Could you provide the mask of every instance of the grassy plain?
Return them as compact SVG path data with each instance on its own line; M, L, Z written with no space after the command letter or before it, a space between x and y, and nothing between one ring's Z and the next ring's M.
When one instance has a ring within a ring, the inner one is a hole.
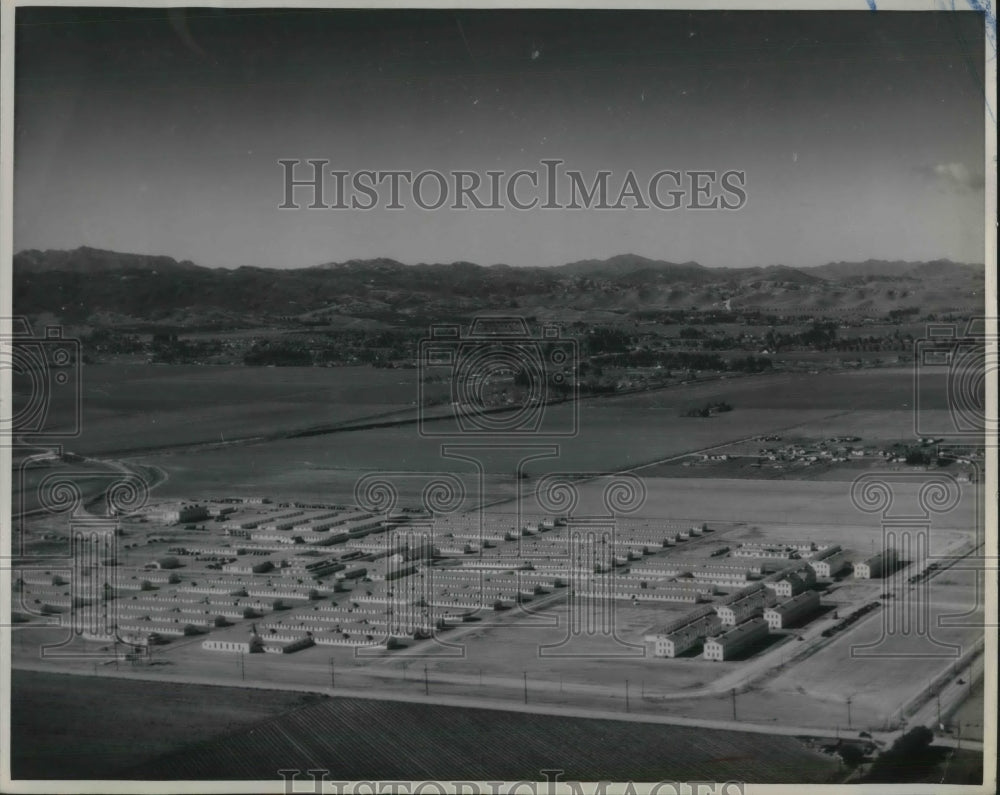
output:
M88 455L186 445L219 443L243 438L266 436L323 425L383 416L413 409L417 395L417 371L357 367L329 368L127 365L88 365L81 370L82 398L81 433L67 447L77 453ZM73 420L71 402L63 401L53 407L52 424L63 429Z
M356 699L339 699L305 708L138 768L138 777L243 778L275 779L274 759L286 768L330 770L329 779L544 780L543 770L559 769L563 781L741 780L751 782L828 782L836 771L836 763L792 738L668 726L572 718Z
M536 445L554 446L558 455L526 464L529 476L554 471L609 471L635 467L765 433L823 434L850 433L912 437L913 377L907 368L815 374L778 374L720 380L546 408L554 426L577 429L574 435L557 437L440 438L421 434L416 423L296 438L280 438L290 430L380 413L386 408L412 412L415 371L351 368L327 371L290 368L186 368L197 372L194 408L178 395L175 402L153 396L153 382L148 400L167 400L166 414L146 413L138 406L102 421L98 415L111 407L98 400L86 427L108 432L106 448L192 442L197 439L204 444L135 455L138 462L163 468L170 477L157 491L164 496L187 497L225 493L281 495L286 498L350 499L357 479L371 471L410 472L452 471L478 477L475 465L444 456L441 444L501 443L514 449L467 450L481 461L487 486L485 502L512 496L516 485L514 474L519 457L537 453ZM707 419L682 417L687 408L725 399L736 408L731 412ZM926 387L925 409L945 412L944 390ZM221 439L259 437L258 441L238 445L218 444ZM255 389L273 393L265 404L254 404ZM242 390L260 372L263 384ZM221 406L212 402L220 390L228 396ZM220 370L210 379L200 371ZM232 386L227 386L228 373L235 373ZM281 392L280 376L284 376L286 393Z
M250 690L60 675L14 669L12 673L11 708L11 769L13 778L113 778L124 775L126 768L155 758L187 744L199 742L223 733L228 733L317 700L320 696L282 691Z

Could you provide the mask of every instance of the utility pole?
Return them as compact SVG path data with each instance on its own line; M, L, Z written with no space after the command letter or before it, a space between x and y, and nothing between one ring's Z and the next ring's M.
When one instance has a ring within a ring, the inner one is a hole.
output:
M240 660L241 680L245 681L245 656L242 651L240 654Z
M732 717L735 722L737 720L736 705L736 688L732 688L731 692L732 702Z
M330 684L332 690L335 686L335 661L333 657L329 658L330 670Z
M429 695L429 686L428 669L425 663L424 670L425 694L425 695Z
M848 696L846 702L847 706L848 728L852 728L852 717L851 713L852 697Z

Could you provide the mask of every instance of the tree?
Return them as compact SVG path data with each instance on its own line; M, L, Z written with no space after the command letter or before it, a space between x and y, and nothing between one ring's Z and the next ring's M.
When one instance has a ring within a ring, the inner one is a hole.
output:
M917 726L899 737L890 748L881 754L874 762L865 780L874 783L898 783L927 780L927 777L937 764L938 760L935 754L930 753L930 746L934 736L932 731L924 726Z
M155 586L148 580L145 580L141 582L140 590L145 591L150 591L155 590Z
M217 615L214 620L214 626L218 628L226 627L230 626L230 623L226 617L222 615Z
M864 759L864 751L858 745L851 743L842 745L838 751L845 765L850 769L856 768Z

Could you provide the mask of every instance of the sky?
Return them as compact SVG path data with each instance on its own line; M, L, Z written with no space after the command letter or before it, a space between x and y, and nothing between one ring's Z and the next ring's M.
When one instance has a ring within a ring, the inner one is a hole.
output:
M19 8L16 21L14 250L82 247L172 256L212 267L294 267L386 256L406 263L466 261L543 267L624 253L709 266L817 265L832 261L876 259L983 261L984 142L982 21L977 14L836 12L324 11ZM590 180L603 169L616 186L633 170L641 183L660 170L744 171L747 201L740 210L423 210L408 201L404 210L284 210L284 159L328 159L330 170L538 170L541 159L558 159Z

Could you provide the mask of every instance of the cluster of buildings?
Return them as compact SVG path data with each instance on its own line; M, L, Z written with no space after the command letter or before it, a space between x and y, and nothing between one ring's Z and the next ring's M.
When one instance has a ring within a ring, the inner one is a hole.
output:
M565 518L500 514L430 516L415 511L378 515L345 505L278 503L257 497L153 506L137 516L120 517L120 534L129 540L118 560L94 560L99 571L75 572L68 578L36 573L19 577L20 602L46 614L66 612L85 604L101 608L104 623L120 636L148 644L173 637L207 635L200 646L207 652L290 653L316 646L372 646L390 649L406 639L424 640L487 611L502 611L551 597L561 589L572 599L598 599L685 609L687 613L664 629L646 635L656 657L676 657L701 646L706 660L732 660L768 633L805 623L821 609L815 583L839 575L851 562L840 546L809 543L710 543L718 528L647 518L607 525L568 522ZM858 578L883 576L897 563L894 550L853 564ZM83 600L86 583L109 583L103 594Z
M808 465L821 461L832 462L843 462L874 457L887 458L888 452L873 445L861 445L859 437L851 436L847 437L835 437L810 444L791 444L762 447L756 453L762 462L778 462Z
M805 624L822 609L818 592L811 590L785 600L779 600L774 591L763 584L756 584L734 594L712 608L698 610L663 630L647 634L644 638L654 657L677 657L701 645L703 658L712 661L725 661L738 657L762 643L772 631L778 631Z
M770 633L802 626L817 616L822 608L819 592L814 587L819 580L829 580L851 566L851 561L840 545L743 543L731 551L733 560L763 562L758 565L746 567L746 583L715 602L712 607L700 606L681 619L662 629L647 633L644 639L654 657L675 657L688 653L700 645L704 659L715 661L731 660L762 644ZM853 564L855 576L859 579L887 576L898 564L897 552L891 548Z

